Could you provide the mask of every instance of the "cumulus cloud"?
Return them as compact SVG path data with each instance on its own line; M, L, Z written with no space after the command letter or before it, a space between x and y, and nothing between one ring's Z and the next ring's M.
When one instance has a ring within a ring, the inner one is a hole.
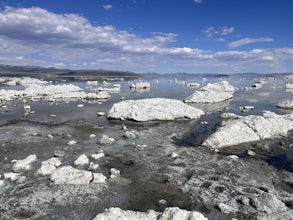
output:
M109 4L101 6L106 10L112 9L114 7L112 5Z
M28 8L13 8L7 7L0 12L0 63L24 65L31 65L52 66L66 68L90 68L127 70L139 72L157 71L160 72L175 72L182 69L186 71L194 71L200 67L204 67L206 71L228 72L239 71L251 71L247 67L255 68L259 66L263 69L265 68L271 71L278 68L284 62L293 61L293 48L259 49L254 49L250 51L219 51L205 50L189 47L172 47L170 43L176 42L177 34L173 33L164 33L158 32L152 33L147 37L141 37L124 30L120 30L113 26L96 26L90 23L85 17L75 14L56 14L41 8L36 7ZM211 27L209 31L211 35L216 34L220 37L230 34L234 31L234 27L228 27L224 26L219 28Z
M275 40L272 38L245 38L229 43L229 48L233 49L241 46L253 43L262 42L271 42Z

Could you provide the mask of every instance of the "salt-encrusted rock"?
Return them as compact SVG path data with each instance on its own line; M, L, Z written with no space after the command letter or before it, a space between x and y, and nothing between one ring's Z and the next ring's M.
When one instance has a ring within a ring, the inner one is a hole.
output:
M233 211L232 207L231 207L228 205L223 203L219 203L218 206L218 207L221 211L222 212L227 214L232 212Z
M97 160L103 157L105 157L105 155L103 151L101 151L96 154L92 154L91 157L92 159Z
M96 98L99 99L107 99L111 98L111 96L108 92L104 91L100 91L97 95Z
M38 176L47 176L52 174L57 168L57 167L61 166L62 163L61 162L58 158L54 157L52 158L51 158L47 160L42 162L41 165L41 166L37 171L35 175Z
M240 160L238 159L240 158L236 155L230 155L226 157L230 159L234 161Z
M101 173L93 173L93 179L92 183L105 183L107 179L106 176L105 176Z
M77 143L77 141L73 140L71 140L66 144L71 146L72 145L76 145Z
M177 207L170 207L166 208L159 218L159 219L164 220L170 220L168 219L176 220L180 220L184 219L189 220L208 220L199 212L193 211L189 211L182 209L181 209Z
M293 109L293 101L282 101L284 102L279 102L277 105L277 107L287 109Z
M188 87L199 87L202 85L199 83L193 82L191 83L186 83L184 84Z
M97 112L97 116L100 117L105 115L107 113L103 112Z
M98 85L98 81L87 81L86 84L89 85Z
M10 172L8 173L4 173L4 179L8 179L12 181L12 182L17 181L20 177L21 175L18 173Z
M135 139L136 137L135 133L131 131L126 131L123 136L124 136L125 139Z
M150 83L148 82L140 82L142 81L138 82L134 83L136 84L132 83L128 86L131 88L138 89L143 89L150 88Z
M242 106L238 108L243 112L246 112L254 110L254 106Z
M231 99L235 90L233 86L226 81L222 81L222 82L212 84L210 83L203 87L202 88L186 98L183 102L190 103L208 103L221 102L225 100Z
M74 162L74 165L77 166L83 166L88 164L89 162L89 161L88 157L84 154L80 155Z
M159 98L154 98L152 99L130 100L124 101L114 104L108 113L107 117L110 118L123 120L128 119L138 121L165 120L173 120L179 118L185 118L194 119L199 117L205 113L202 110L192 107L178 100Z
M223 119L238 119L243 117L238 115L237 115L233 113L224 113L219 116Z
M98 142L99 143L105 145L110 145L114 143L115 141L115 139L113 138L108 137L107 135L103 134L101 138Z
M128 210L123 210L119 208L114 207L110 207L112 208L107 209L102 213L98 214L94 219L95 220L106 220L110 219L115 220L148 220L181 220L208 220L201 213L194 211L189 211L175 207L170 207L165 209L164 212L160 213L161 212L155 212L154 210L150 210L146 212L139 212Z
M71 184L78 185L89 184L93 179L93 177L92 172L88 171L80 170L74 168L70 166L64 166L56 169L52 174L50 179L56 184Z
M115 178L120 177L120 171L114 168L111 168L110 171L110 178Z
M252 204L258 211L268 213L266 214L271 214L284 212L287 211L287 207L286 206L282 201L277 198L277 196L271 193L264 193L258 196L252 197Z
M203 143L203 145L213 148L221 148L229 146L237 145L242 143L258 141L266 139L269 139L281 136L286 136L288 132L293 129L293 114L283 115L278 115L272 112L265 111L262 116L258 116L252 115L244 117L237 119L232 119L222 122L222 126L214 133L207 138Z
M285 85L285 89L292 90L293 90L293 83L286 83Z
M92 139L96 137L96 135L94 134L90 134L90 136L88 136Z
M16 160L16 161L12 166L12 170L15 172L22 172L30 170L31 168L32 163L36 161L37 159L36 155L29 155L29 156L21 160Z
M99 168L99 164L96 164L92 162L90 162L89 169L90 171L94 171L98 169Z

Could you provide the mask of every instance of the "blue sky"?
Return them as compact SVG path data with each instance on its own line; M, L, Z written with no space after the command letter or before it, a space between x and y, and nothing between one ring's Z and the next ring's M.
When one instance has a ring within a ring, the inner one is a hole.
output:
M52 66L60 68L83 69L101 69L124 70L142 73L148 72L169 73L183 72L196 73L224 73L255 72L267 73L278 72L293 72L293 66L293 4L293 0L86 0L7 0L0 2L0 63L14 65L27 65Z

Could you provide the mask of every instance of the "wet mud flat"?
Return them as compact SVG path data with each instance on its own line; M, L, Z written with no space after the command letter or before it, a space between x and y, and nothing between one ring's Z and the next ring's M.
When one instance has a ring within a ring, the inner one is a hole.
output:
M197 89L169 83L169 79L158 79L160 83L150 80L151 86L150 91L130 91L126 82L121 82L122 90L103 103L89 103L77 99L69 102L57 101L52 105L46 101L28 102L37 113L24 115L22 100L15 100L1 105L9 106L9 112L1 112L0 141L0 168L1 182L0 215L1 219L92 219L107 208L116 207L126 210L145 212L150 209L161 212L167 207L177 207L191 211L198 211L210 219L290 219L293 215L293 177L292 173L293 151L292 131L287 136L230 146L217 150L202 146L203 141L221 127L223 113L234 113L241 116L260 115L262 111L269 110L281 115L290 114L292 110L276 108L277 102L290 99L292 93L285 91L284 86L286 79L281 77L275 80L265 79L267 83L257 90L244 90L243 87L252 85L257 79L247 79L231 78L230 83L238 88L231 100L219 103L205 104L190 104L205 111L205 115L193 120L182 119L171 121L160 121L138 122L130 120L118 120L108 119L104 116L97 117L97 111L108 111L113 103L119 102L122 96L126 99L136 99L160 97L182 99ZM58 158L62 163L61 167L71 166L79 170L102 174L106 177L106 181L96 182L92 178L88 184L55 184L49 175L40 176L36 174L43 162L51 158ZM30 155L36 155L36 160L30 164L30 169L18 173L25 178L8 179L3 176L12 171L13 160L21 160ZM89 162L82 165L75 165L76 160L82 153L88 157ZM220 80L213 78L204 80L196 78L187 80L193 80L204 84ZM251 111L243 111L240 107L245 105L254 105L255 109ZM115 141L105 142L101 141L104 134ZM101 153L105 155L95 160L91 155ZM99 166L90 170L90 162ZM76 106L81 103L85 106L82 109ZM58 117L47 117L53 113ZM87 85L78 83L86 89ZM134 135L126 135L127 131ZM74 139L75 144L69 144Z

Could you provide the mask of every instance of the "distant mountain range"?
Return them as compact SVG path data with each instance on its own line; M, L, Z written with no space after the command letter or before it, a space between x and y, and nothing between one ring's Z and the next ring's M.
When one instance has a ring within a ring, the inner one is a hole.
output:
M142 76L136 73L125 71L102 70L79 70L61 69L50 67L48 68L36 66L18 66L4 65L0 64L0 76L29 76L38 78L55 79L84 79L84 80L88 79L111 78L138 78Z

